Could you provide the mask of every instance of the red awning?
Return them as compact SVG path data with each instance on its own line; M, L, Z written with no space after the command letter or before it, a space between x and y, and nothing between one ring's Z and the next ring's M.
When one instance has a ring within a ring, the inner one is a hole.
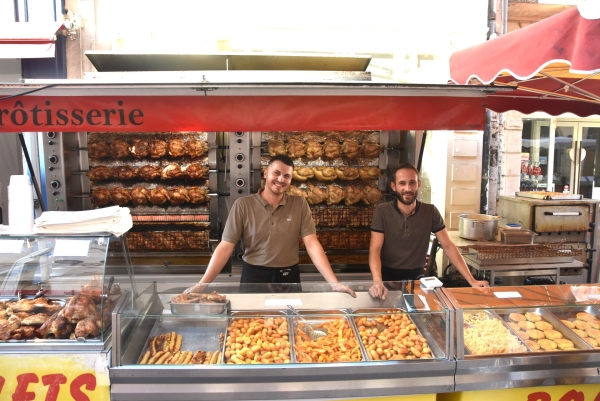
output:
M33 58L51 58L55 57L55 35L63 26L63 21L57 22L24 22L6 23L0 24L0 59Z
M594 8L598 4L586 3L526 27L481 44L453 53L450 59L450 72L452 81L459 84L490 84L498 86L518 84L518 90L511 92L501 92L488 94L487 108L499 112L515 110L525 113L541 111L554 115L570 112L583 117L600 113L600 9Z

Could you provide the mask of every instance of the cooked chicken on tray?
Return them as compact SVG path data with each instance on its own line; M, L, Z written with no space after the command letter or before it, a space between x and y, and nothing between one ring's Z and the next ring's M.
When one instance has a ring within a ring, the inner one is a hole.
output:
M368 158L374 158L379 156L379 155L382 151L382 147L377 143L370 141L366 141L362 143L364 156Z
M292 178L297 181L306 181L309 179L314 177L314 173L311 167L305 167L299 166L301 167L294 167L293 173L293 177Z
M332 181L336 179L337 178L337 174L334 168L333 167L319 166L317 167L313 167L312 169L316 179L320 181Z
M299 196L301 196L305 198L307 197L307 192L304 190L297 187L291 184L288 190L288 191L290 195Z
M342 153L342 148L339 142L337 141L329 140L325 140L324 144L323 145L323 150L324 156L328 157L329 158L335 158L339 157Z
M307 202L312 205L316 205L321 203L328 198L328 193L326 189L320 188L309 184L307 187Z
M361 180L372 180L377 179L380 177L381 173L380 169L377 167L360 167L359 170L359 175Z
M169 188L168 194L170 202L172 205L176 205L191 201L187 190L183 187L174 187L170 189Z
M149 149L150 157L153 158L160 158L166 155L167 151L167 144L164 140L154 139L149 141Z
M150 192L147 188L140 186L136 186L132 188L131 193L132 203L135 205L146 205L150 200Z
M93 159L107 157L110 153L110 147L106 144L107 143L102 141L98 141L96 142L92 142L88 143L88 153L89 157Z
M344 198L345 194L345 192L341 187L334 185L328 185L327 189L328 195L327 201L327 205L331 205L340 203Z
M206 166L201 166L203 165L196 163L195 163L188 165L185 169L185 174L188 178L193 180L202 178L207 176L210 169Z
M110 197L113 203L120 206L124 205L130 202L132 198L129 190L125 188L115 187L110 190Z
M129 149L134 158L139 159L143 158L148 156L149 152L149 145L148 141L140 139L136 139L132 141L132 145Z
M204 141L192 138L188 140L186 145L188 154L191 158L201 157L202 155L208 153L208 144Z
M149 181L160 178L161 176L162 171L161 167L149 165L141 166L138 170L137 177L145 181Z
M120 166L115 169L113 175L114 178L121 180L131 180L136 178L138 172L137 168L130 166L126 165L124 166Z
M168 191L163 187L162 186L158 186L155 188L151 189L150 194L150 200L153 204L157 205L161 205L167 202L169 199Z
M306 147L304 143L302 141L294 139L289 139L288 142L287 148L289 157L294 158L298 158L303 157L306 153Z
M92 169L87 172L87 176L93 181L100 180L105 180L112 179L113 177L113 169L109 167L100 165L102 166L97 166L92 168Z
M180 178L184 176L185 174L180 165L176 164L169 164L169 165L165 167L162 171L161 175L161 179L169 179Z
M344 203L348 206L355 204L361 201L364 196L364 194L360 187L350 185L348 186L347 186L345 190L345 194Z
M364 192L364 195L362 199L365 204L368 205L376 205L383 196L381 191L378 189L374 187L366 187L363 192Z
M345 180L345 181L354 180L358 178L359 178L359 172L358 168L352 167L335 167L335 171L338 179Z
M342 151L345 156L350 159L353 159L359 156L360 153L362 148L358 142L354 140L345 140L343 144L342 145Z
M306 141L306 157L309 159L316 159L322 156L323 154L323 148L321 143L315 140L310 140L310 139Z
M101 206L109 204L111 201L111 194L109 189L105 188L96 188L92 190L92 200L93 204L97 206Z
M208 190L206 188L200 187L194 186L196 187L190 187L188 190L189 202L193 204L197 204L206 202L210 200L210 198L208 194Z
M206 294L204 293L185 293L174 296L171 300L172 303L226 303L226 296L218 294L215 290L211 293Z
M170 139L168 142L168 154L173 157L179 157L183 156L187 154L187 150L185 141L182 139Z
M113 140L110 144L110 153L111 157L116 158L124 158L128 156L129 154L129 145L126 141L122 140Z
M287 152L285 144L282 140L273 139L268 142L268 151L271 156L282 155L288 154L287 153Z

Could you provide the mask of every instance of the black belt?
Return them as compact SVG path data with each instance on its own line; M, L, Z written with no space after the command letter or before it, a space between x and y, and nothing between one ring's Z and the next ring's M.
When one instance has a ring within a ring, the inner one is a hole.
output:
M252 265L244 261L240 282L240 292L301 292L300 281L300 273L298 264L289 267L275 268ZM251 284L270 284L268 285L253 285ZM287 284L282 286L272 284ZM297 285L288 285L290 284L299 284Z

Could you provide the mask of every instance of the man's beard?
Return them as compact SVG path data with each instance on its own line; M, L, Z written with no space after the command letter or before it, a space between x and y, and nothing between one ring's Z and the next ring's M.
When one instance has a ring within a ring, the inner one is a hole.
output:
M418 193L418 191L415 191L412 196L411 200L409 201L405 200L402 195L401 193L396 192L396 196L399 202L405 205L411 205L416 201Z

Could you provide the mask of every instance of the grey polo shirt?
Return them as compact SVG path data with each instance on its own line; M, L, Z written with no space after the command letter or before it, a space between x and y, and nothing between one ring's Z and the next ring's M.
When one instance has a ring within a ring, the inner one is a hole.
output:
M415 213L407 217L403 215L397 205L397 199L378 205L375 209L370 231L384 233L384 241L381 251L381 258L382 266L397 269L415 269L425 265L430 239L430 234L435 233L445 228L444 222L437 208L433 205L417 201Z
M305 198L285 193L281 201L274 210L260 195L264 188L256 194L240 198L234 202L225 225L222 240L236 244L240 238L244 249L243 260L252 265L268 267L287 267L297 264L299 259L299 239L316 232L311 210Z

